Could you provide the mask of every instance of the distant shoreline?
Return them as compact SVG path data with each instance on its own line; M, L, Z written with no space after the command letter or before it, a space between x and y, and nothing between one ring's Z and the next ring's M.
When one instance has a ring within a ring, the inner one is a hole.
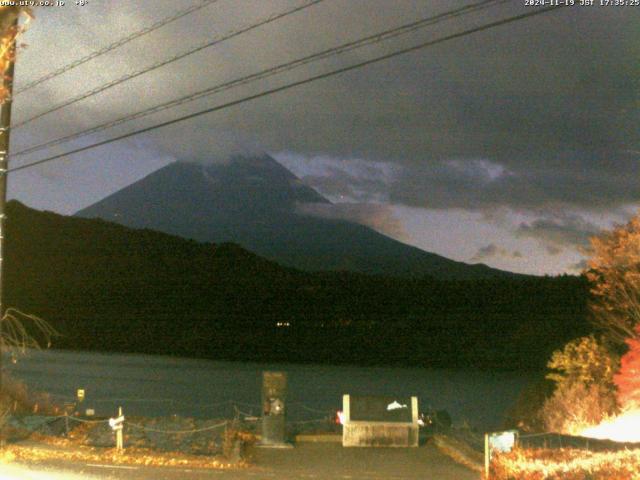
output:
M405 369L449 371L454 372L492 372L538 374L546 372L545 368L533 369L517 369L486 366L479 364L471 366L441 366L437 364L431 365L379 363L371 362L367 363L327 362L323 363L311 360L307 361L294 361L262 359L224 358L219 358L188 356L184 356L168 353L162 353L92 349L86 349L54 347L46 349L26 351L27 357L35 352L44 352L78 354L88 353L113 357L119 356L144 357L152 357L169 360L200 362L213 362L249 365L269 364L275 368L283 368L300 366L309 367L336 367L373 368L377 369L384 368L395 369L400 368ZM3 351L3 360L9 356Z

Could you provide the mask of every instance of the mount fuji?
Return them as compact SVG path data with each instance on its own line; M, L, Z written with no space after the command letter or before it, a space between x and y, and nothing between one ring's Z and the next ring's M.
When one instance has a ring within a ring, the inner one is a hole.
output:
M203 242L234 242L261 256L284 265L308 271L342 270L365 273L418 278L428 276L440 279L468 279L491 278L517 275L480 264L472 265L451 260L406 244L352 221L320 217L302 213L306 204L331 207L329 201L268 155L255 156L236 156L224 163L210 164L175 162L159 170L75 214L80 217L103 219L134 228L156 230Z

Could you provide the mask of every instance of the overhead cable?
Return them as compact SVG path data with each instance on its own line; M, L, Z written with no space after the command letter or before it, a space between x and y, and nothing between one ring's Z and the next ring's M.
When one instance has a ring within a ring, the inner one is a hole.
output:
M471 13L510 0L484 0L448 12L425 18L328 49L248 75L213 86L154 106L66 136L23 149L11 155L11 157L21 156L92 134L175 107L218 93L243 85L289 71L302 66L353 50L391 39L446 20Z
M218 2L220 0L201 0L200 2L187 8L180 10L169 16L154 23L154 24L132 33L114 42L83 57L63 66L56 70L28 83L20 88L15 90L13 94L14 97L19 94L43 83L67 72L81 65L90 61L134 40L150 33L170 23L201 9L211 4Z
M30 168L62 158L89 150L141 134L234 106L250 101L287 90L319 80L327 78L386 60L448 41L525 19L565 7L554 5L530 11L526 13L506 18L432 40L376 57L354 64L327 72L251 95L171 120L137 130L86 146L9 169L9 173Z
M290 15L324 1L325 0L311 0L304 4L277 14L273 14L252 24L230 32L221 36L214 37L213 39L175 55L169 58L155 63L145 68L122 76L105 84L99 86L93 89L64 101L44 111L11 126L11 130L15 130L40 118L49 114L103 92L123 83L192 55L207 48L212 47L225 41L282 18Z

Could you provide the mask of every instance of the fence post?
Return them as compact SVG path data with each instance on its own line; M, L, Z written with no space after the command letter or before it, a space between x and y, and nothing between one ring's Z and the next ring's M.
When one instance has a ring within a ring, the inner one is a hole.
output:
M484 439L484 449L485 471L485 480L489 480L490 466L490 461L489 440L489 434L485 432Z
M123 421L116 432L116 448L119 452L123 450ZM118 413L118 417L121 418L123 415L122 411L122 407L119 407Z

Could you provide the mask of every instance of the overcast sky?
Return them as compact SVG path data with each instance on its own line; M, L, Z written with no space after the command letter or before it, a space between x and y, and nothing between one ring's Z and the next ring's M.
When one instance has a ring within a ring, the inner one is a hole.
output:
M464 37L53 162L10 174L10 195L33 207L70 214L175 160L224 161L231 153L266 151L331 200L341 215L360 221L401 240L454 259L532 274L575 272L589 237L635 213L640 202L640 7L602 6L566 8ZM475 2L451 0L327 0L127 82L14 130L11 152L75 132L211 86L371 34ZM301 4L306 0L221 0L15 97L12 120L18 123L66 100L221 35ZM122 1L90 0L82 7L69 0L64 7L40 7L23 41L16 69L16 88L196 2L156 0ZM532 11L523 0L514 0L396 38L174 108L43 152L11 159L12 167L316 74L496 20Z

